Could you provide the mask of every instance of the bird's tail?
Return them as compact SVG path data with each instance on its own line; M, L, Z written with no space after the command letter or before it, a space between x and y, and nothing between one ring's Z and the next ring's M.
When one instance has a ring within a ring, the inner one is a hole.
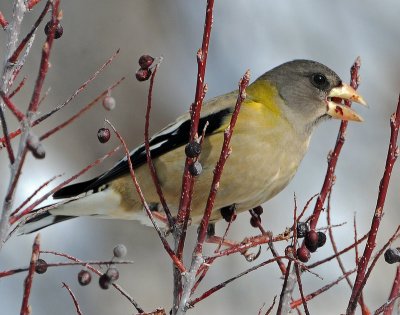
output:
M119 216L115 214L120 208L121 197L110 189L108 187L104 190L89 194L78 199L64 199L62 202L48 206L49 210L43 212L44 208L36 209L35 212L41 211L41 213L26 221L26 223L19 228L20 234L28 234L57 223L80 216L94 216L102 218L114 218Z

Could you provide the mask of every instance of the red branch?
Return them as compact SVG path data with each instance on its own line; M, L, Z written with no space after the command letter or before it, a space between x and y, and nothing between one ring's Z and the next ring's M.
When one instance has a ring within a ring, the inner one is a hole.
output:
M27 79L27 77L25 76L18 85L8 96L10 99L17 94L24 85Z
M0 95L6 105L10 110L16 117L18 120L19 121L25 119L25 115L17 108L6 94L2 91L0 91Z
M79 315L82 315L82 312L81 312L79 304L74 294L68 285L64 282L62 282L63 286L64 287L66 288L68 292L72 299L76 309L76 313Z
M46 5L41 14L36 21L33 26L31 30L25 37L18 46L9 59L8 62L12 64L15 64L18 59L19 56L29 41L32 37L38 27L47 13L49 9L51 1L46 1Z
M239 90L234 111L232 115L231 120L229 125L224 132L224 139L221 151L220 157L215 167L213 179L204 214L199 227L198 238L196 247L193 253L198 255L202 253L202 247L204 242L206 238L208 225L209 221L214 205L215 200L219 187L220 181L225 163L231 153L230 142L241 106L246 97L246 87L248 86L250 78L250 72L248 69L239 82Z
M137 192L141 200L143 206L156 231L157 231L159 237L166 251L172 260L174 264L181 272L185 272L186 270L181 260L176 256L174 252L169 245L168 242L157 225L155 221L152 213L145 199L142 191L137 180L130 156L129 150L126 143L122 137L113 125L107 120L105 120L111 127L115 133L117 137L122 144L124 148L129 167L131 177L134 184Z
M30 264L27 277L26 277L24 285L24 291L21 309L20 315L28 315L31 313L29 309L30 308L28 303L32 285L33 279L33 278L35 271L36 263L39 257L40 247L40 234L37 234L34 240L34 242L32 248L32 252Z
M92 101L86 105L79 111L74 115L64 122L40 136L40 140L44 140L65 127L70 124L95 105L106 95L113 89L122 82L125 78L123 76L121 79L105 90L100 94Z
M39 3L40 3L41 0L28 0L27 4L27 8L30 10L36 5Z
M355 282L349 302L347 310L347 314L354 314L358 298L360 295L363 287L362 284L364 280L367 267L373 251L376 245L376 239L380 224L384 211L384 207L392 170L399 154L399 150L397 146L397 142L400 125L400 95L396 112L391 116L390 123L391 131L390 140L384 173L379 186L379 192L369 234L367 243L364 249L364 253L360 259L358 266L358 270Z
M10 224L14 224L16 222L24 216L28 214L37 206L52 195L54 193L77 178L86 172L93 167L101 163L107 158L112 155L121 148L119 146L114 149L108 152L107 154L100 158L95 161L62 183L57 186L40 198L34 202L20 213L11 217L10 218Z
M150 147L149 140L149 130L150 114L152 103L152 94L155 76L157 72L158 68L158 63L155 67L150 79L150 84L148 93L148 97L146 113L145 118L145 134L144 132L145 139L144 144L145 142L145 147L147 162L153 181L155 187L161 203L163 207L165 213L167 217L169 226L172 227L173 223L173 219L162 190L161 185L158 178L154 164L151 157Z
M204 82L209 44L212 25L214 0L207 0L207 4L203 34L202 45L197 54L197 60L198 68L195 98L190 110L191 118L190 141L193 141L197 135L198 131L198 127L202 105L205 94L205 87ZM183 222L183 228L180 232L178 245L176 251L178 258L181 258L183 251L186 235L186 231L189 218L189 211L192 198L194 180L192 175L190 174L189 167L193 162L193 158L186 157L185 165L182 180L181 196L178 214L177 215L177 221L180 226Z
M298 284L298 285L301 297L302 304L304 308L304 310L307 315L310 315L310 313L308 309L307 301L304 295L303 289L300 272L299 268L297 264L294 265Z
M335 146L333 150L329 155L328 162L328 166L325 177L323 185L314 208L313 214L310 221L310 229L315 229L326 198L328 193L331 188L334 177L335 170L339 155L345 141L345 133L347 128L348 122L346 121L342 121L340 127L338 135ZM355 90L358 88L359 82L358 72L360 67L360 59L361 58L357 57L350 71L351 77L350 84ZM351 106L351 102L345 101L346 106Z
M388 300L389 301L393 301L390 303L388 303L384 312L384 315L391 315L394 305L394 299L399 296L400 290L400 265L397 266L397 267L395 276L390 294Z
M0 25L3 29L7 29L5 28L7 27L9 23L8 22L5 18L2 12L0 10Z

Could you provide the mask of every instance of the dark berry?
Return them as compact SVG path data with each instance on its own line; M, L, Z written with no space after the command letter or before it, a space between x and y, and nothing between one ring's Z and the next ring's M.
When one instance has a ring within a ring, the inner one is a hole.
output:
M102 143L105 143L109 141L111 134L109 129L107 128L100 128L97 133L98 140Z
M301 238L305 237L308 231L309 231L308 226L308 224L304 222L298 222L297 225L296 230L297 234L297 238Z
M44 146L42 144L39 138L39 137L32 133L31 132L28 136L27 141L27 148L31 151L33 156L38 159L42 159L44 158L46 153L45 152Z
M59 23L55 31L54 38L56 39L60 38L63 34L63 28ZM45 29L44 30L46 35L49 35L51 29L52 23L52 21L50 21L45 25Z
M301 247L297 249L297 257L300 261L305 263L308 262L311 256L310 251L305 247Z
M78 281L80 285L84 286L88 285L91 281L91 273L89 271L85 270L81 270L78 274Z
M194 158L198 156L201 152L201 146L198 142L194 141L188 143L185 148L185 152L186 156L190 158Z
M149 55L142 55L139 59L139 61L138 62L142 70L143 69L147 69L151 66L154 61L154 58Z
M209 223L207 227L207 236L210 237L215 236L215 224L211 223Z
M142 68L138 70L135 75L137 80L141 82L149 79L152 73L153 72L149 69L142 69Z
M310 252L314 252L317 250L318 246L318 235L316 231L315 230L311 230L306 234L305 241L305 245L308 249Z
M321 232L316 233L318 234L318 239L317 246L320 247L324 246L324 245L326 242L326 237L325 233Z
M293 257L294 255L294 247L291 245L290 245L286 247L285 250L285 255L289 257Z
M201 174L202 170L202 166L200 162L197 161L195 162L190 165L189 166L189 171L192 176L197 176Z
M252 216L250 220L250 223L252 227L257 228L258 228L261 223L261 217L257 216Z
M256 206L258 207L253 208L254 213L259 216L263 213L263 208L260 206Z
M106 274L106 273L102 275L101 275L99 279L99 285L102 289L106 289L105 290L109 288L111 284L111 280L110 279Z
M127 252L127 249L125 245L123 244L119 244L115 246L113 250L113 253L115 257L120 258L126 256Z
M390 248L386 250L384 254L385 261L390 264L394 264L395 263L400 262L400 250L396 248Z
M46 261L42 259L38 259L36 262L35 269L36 273L41 274L45 273L47 270L48 266Z
M119 276L119 272L116 268L112 267L110 267L106 272L107 277L109 278L111 282L113 282L117 280L118 280Z
M230 222L235 220L236 219L236 215L235 211L236 207L235 205L231 205L231 206L224 207L220 209L221 216L223 217L226 222Z
M113 110L116 106L116 102L114 98L111 96L106 96L103 100L103 102L102 103L104 108L109 111Z

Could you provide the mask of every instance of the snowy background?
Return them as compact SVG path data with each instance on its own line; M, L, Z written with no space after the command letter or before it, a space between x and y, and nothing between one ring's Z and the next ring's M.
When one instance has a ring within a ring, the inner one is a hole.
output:
M347 140L337 167L337 179L332 200L334 223L349 222L334 231L340 249L353 242L352 216L357 213L358 231L361 236L368 230L375 205L378 185L383 172L390 130L389 117L395 108L400 84L400 27L398 21L400 6L398 1L326 1L216 0L206 79L209 87L208 98L236 89L238 80L246 69L251 69L253 80L269 69L286 61L301 58L316 60L332 68L347 82L349 77L349 69L356 56L362 56L360 91L371 108L354 107L366 119L363 124L353 123L348 127ZM134 1L70 0L62 1L64 36L55 42L46 87L51 87L51 93L41 108L43 113L62 102L119 47L122 51L114 63L69 106L35 129L39 135L69 117L121 76L128 76L127 80L111 94L117 99L117 109L107 113L100 105L82 117L74 124L45 142L46 160L36 160L30 157L26 164L16 198L18 204L46 180L59 173L70 176L118 144L115 139L104 145L97 141L96 135L105 117L112 120L132 148L143 141L144 117L148 85L134 80L138 57L144 53L165 57L156 79L151 130L155 132L187 109L193 100L197 67L195 57L201 42L206 1L184 1L138 0ZM84 218L57 225L42 231L42 248L65 252L82 259L111 259L114 244L123 243L129 248L128 258L135 261L134 265L120 267L120 282L145 310L171 306L172 287L171 264L154 230L133 222L88 219ZM115 290L102 291L94 280L89 287L81 287L75 279L80 267L52 268L46 274L35 276L30 302L34 314L75 314L73 303L60 282L66 281L75 293L85 314L131 314L135 312L130 304ZM310 150L292 183L280 194L264 206L263 224L274 233L280 233L292 222L293 192L297 194L299 207L320 189L326 169L326 157L336 138L339 121L330 121L320 126L313 137ZM240 279L196 306L189 314L257 314L263 303L270 305L274 296L279 295L282 282L277 265L269 265ZM396 267L380 261L364 293L367 304L372 311L386 301ZM392 184L387 197L386 211L378 237L378 246L384 244L400 222L399 207L400 176L398 165L393 172ZM0 254L0 270L26 266L29 261L33 235L11 238ZM344 312L350 292L348 285L344 281L308 305L312 314L338 314ZM0 280L0 314L18 314L21 302L24 274ZM250 267L239 254L215 263L201 287L200 292ZM24 69L29 81L14 101L21 107L28 103L39 64L39 55L44 36L40 28L31 54ZM337 278L341 273L334 262L316 270L325 280L306 273L302 279L306 294ZM257 232L248 225L249 213L239 215L229 237L239 240ZM6 151L0 151L0 195L3 199L9 176ZM89 172L81 179L88 179L108 169L121 157L121 153ZM24 28L26 34L45 3L26 16ZM332 253L329 242L311 258L316 261ZM1 1L0 10L10 18L11 1ZM345 267L349 270L354 267L354 254L345 255ZM226 225L223 221L217 225L217 233L222 234ZM0 30L0 43L6 43L5 33ZM192 227L189 238L193 241L196 231ZM265 251L256 263L269 256ZM4 45L0 44L0 53L4 53ZM320 226L326 225L322 216Z

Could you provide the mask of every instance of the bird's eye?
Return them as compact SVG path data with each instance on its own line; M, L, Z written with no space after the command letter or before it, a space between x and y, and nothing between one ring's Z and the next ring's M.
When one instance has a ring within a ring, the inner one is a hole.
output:
M319 89L324 90L329 86L329 83L327 79L323 74L318 73L311 75L311 83L316 87Z

